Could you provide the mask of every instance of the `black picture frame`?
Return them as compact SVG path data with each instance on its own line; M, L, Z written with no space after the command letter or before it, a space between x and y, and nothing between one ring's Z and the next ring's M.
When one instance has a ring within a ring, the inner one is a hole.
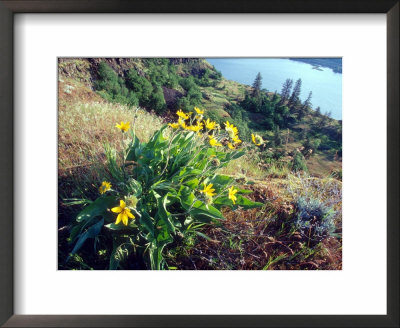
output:
M195 327L203 326L214 327L399 327L399 148L399 9L399 0L213 0L192 1L182 0L136 0L132 1L116 0L95 0L91 1L55 0L22 1L18 0L0 0L0 108L1 112L0 129L0 206L2 210L0 221L0 323L6 327ZM203 316L173 315L166 316L124 315L113 316L65 315L14 315L13 281L13 212L10 205L14 204L13 187L14 166L13 157L14 152L13 137L14 129L13 108L13 22L15 13L385 13L387 18L387 244L387 315L293 315L289 316L275 315L228 316L224 315Z

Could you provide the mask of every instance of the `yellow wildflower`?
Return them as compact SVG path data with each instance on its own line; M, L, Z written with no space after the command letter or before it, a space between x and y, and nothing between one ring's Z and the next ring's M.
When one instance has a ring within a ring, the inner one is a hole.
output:
M176 113L179 117L184 119L186 119L184 120L189 119L189 115L185 114L180 108Z
M179 128L180 124L181 123L169 123L168 125L174 129L175 129Z
M122 131L123 132L125 132L129 130L130 126L130 122L124 122L122 120L120 124L116 124L116 127Z
M252 134L252 142L257 146L259 146L264 143L264 141L262 137L261 136Z
M184 120L185 119L179 118L178 121L178 123L182 128L187 129L187 126Z
M216 195L215 191L216 190L212 188L213 186L213 184L207 184L209 185L204 184L204 189L199 192L201 192L205 194L210 197L211 197Z
M228 144L228 148L232 149L233 151L235 148L231 142L228 142L227 146Z
M232 186L232 187L228 189L229 193L229 197L228 195L229 199L231 199L233 203L234 205L235 203L235 202L237 199L238 198L234 195L239 191L233 187L235 186Z
M119 213L115 222L115 224L119 224L122 220L122 222L126 227L128 224L128 218L133 219L135 218L133 214L131 213L129 208L127 208L125 202L122 200L120 200L120 205L121 206L112 208L111 211L115 213Z
M222 146L222 144L217 141L213 136L209 136L210 140L209 141L210 145L214 147Z
M238 135L235 135L233 139L232 140L234 144L239 144L243 141L239 139Z
M103 181L100 187L99 186L99 190L100 194L104 194L106 192L111 189L111 183L106 181Z
M225 129L228 133L230 137L231 138L233 139L238 133L238 129L234 125L229 123L229 121L228 120L225 124Z
M216 125L216 122L210 121L210 120L208 117L206 121L205 120L205 125L208 130L212 130L215 129Z
M194 108L197 114L201 115L204 114L204 110L200 110L199 108L195 107Z
M187 129L192 131L196 132L200 131L203 127L203 123L199 122L197 122L197 125L188 126Z

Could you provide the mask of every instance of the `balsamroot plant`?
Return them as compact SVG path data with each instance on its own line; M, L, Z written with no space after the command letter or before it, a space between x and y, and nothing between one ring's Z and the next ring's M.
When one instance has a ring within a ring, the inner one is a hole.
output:
M93 201L79 213L71 230L70 240L74 245L72 254L76 253L88 238L98 238L105 235L112 239L112 250L110 249L109 269L126 268L127 260L138 259L144 263L145 268L159 270L167 267L163 254L164 247L188 232L194 231L205 224L225 219L220 208L227 206L233 209L240 207L246 209L263 205L242 196L252 191L240 189L232 177L218 174L218 170L245 153L243 144L239 137L239 130L227 121L223 129L216 123L204 118L202 110L195 108L195 113L185 113L179 110L177 122L164 125L147 143L139 141L129 122L122 122L116 126L121 132L124 149L120 154L110 146L106 147L109 175L99 188L99 197Z

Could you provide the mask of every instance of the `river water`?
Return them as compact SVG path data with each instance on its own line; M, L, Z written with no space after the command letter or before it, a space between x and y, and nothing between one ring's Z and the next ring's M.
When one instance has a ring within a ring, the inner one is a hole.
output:
M333 119L342 119L342 74L333 72L330 68L322 67L318 70L313 68L310 64L299 62L284 58L207 58L207 61L213 65L219 70L226 79L233 80L243 84L251 85L259 71L262 76L262 87L272 92L276 91L281 92L282 85L287 78L291 78L294 82L301 77L302 85L300 98L303 102L307 97L310 91L312 91L312 97L311 101L313 109L320 105L322 113L331 111Z

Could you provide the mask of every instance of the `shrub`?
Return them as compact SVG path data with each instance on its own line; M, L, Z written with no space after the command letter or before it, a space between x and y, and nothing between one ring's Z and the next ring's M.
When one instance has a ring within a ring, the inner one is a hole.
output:
M176 109L181 109L185 111L189 111L193 107L189 98L184 96L180 98L179 98L176 103Z
M309 239L309 245L315 245L325 238L335 232L335 226L334 219L336 215L336 211L331 207L326 205L318 199L301 197L296 201L296 207L295 226L301 234Z
M304 147L307 149L312 149L314 153L317 150L321 143L321 140L317 138L313 139L309 138L307 138L304 144Z
M183 89L186 89L184 90L189 91L191 89L198 89L198 88L192 75L188 77L182 77L179 82Z
M217 129L213 122L201 122L189 115L178 110L180 118L177 123L170 124L172 131L165 125L146 143L139 140L128 122L122 122L116 126L123 131L123 144L128 146L120 155L110 146L106 147L109 175L99 188L100 195L79 213L71 230L70 239L74 246L70 255L75 254L88 239L99 240L99 235L110 238L112 247L106 254L110 254L109 269L123 268L125 264L135 268L162 269L167 266L162 252L165 246L177 240L179 236L195 231L205 223L217 222L225 219L220 210L226 206L236 210L239 206L244 209L263 206L242 196L250 192L236 187L234 179L226 175L216 174L218 170L246 153L238 148L239 141L237 131L230 135L228 131ZM230 140L227 146L222 145L223 140ZM130 129L130 137L125 136ZM234 131L235 127L229 127Z
M150 102L150 98L153 91L153 87L151 83L144 77L139 75L135 69L131 69L127 74L126 79L126 84L129 89L134 93L135 93L139 101L139 104L144 107L148 107Z
M149 107L153 109L157 112L159 113L163 112L166 108L166 103L165 101L163 92L161 87L156 87L151 95L149 102Z
M303 155L300 151L295 151L294 156L293 154L292 169L293 171L297 172L301 171L308 172L307 164Z

